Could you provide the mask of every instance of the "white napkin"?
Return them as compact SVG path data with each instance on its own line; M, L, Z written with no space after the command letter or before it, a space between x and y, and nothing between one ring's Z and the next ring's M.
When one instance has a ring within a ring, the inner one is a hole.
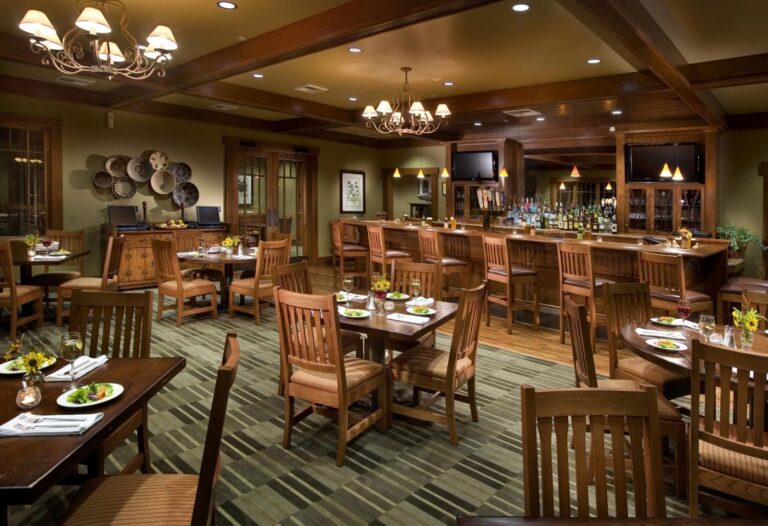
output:
M638 335L647 337L666 338L668 339L685 340L687 339L683 333L676 331L672 332L668 331L652 330L640 328L636 328L635 331Z
M0 436L37 436L60 435L78 435L85 432L103 417L103 413L68 415L35 415L31 413L21 413L11 420L0 426Z
M59 256L51 255L36 255L32 257L33 260L44 261L57 261L65 259L68 256L64 255L57 255Z
M74 362L75 372L75 380L79 379L98 367L104 364L108 359L107 355L102 355L96 358L93 358L85 356L77 358ZM68 363L66 366L46 376L46 381L71 381L70 370L70 366Z
M242 255L235 254L231 256L234 259L240 259L251 260L255 258L251 255L242 254Z
M685 320L684 322L684 326L691 329L698 331L699 329L699 324L697 323Z
M420 306L424 306L431 307L435 304L435 300L432 298L425 298L420 296L418 297L406 302L406 307Z
M387 316L387 319L397 321L418 324L422 325L428 323L430 319L423 317L398 313L392 313Z
M194 251L190 251L188 252L179 252L177 253L177 257L192 257L197 256L200 254L198 252Z
M348 293L344 291L339 291L341 292L337 292L337 297L345 298L345 300L340 301L358 301L367 300L369 296L352 293Z
M35 250L38 251L45 251L50 250L54 251L58 249L60 247L60 243L57 241L53 241L50 246L46 248L42 243L37 243L35 246Z

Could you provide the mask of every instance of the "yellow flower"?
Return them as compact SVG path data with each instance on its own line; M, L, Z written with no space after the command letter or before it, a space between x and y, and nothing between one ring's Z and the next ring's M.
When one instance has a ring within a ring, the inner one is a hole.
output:
M750 332L756 332L758 328L758 323L757 319L747 319L745 323L745 328Z
M38 370L46 365L48 361L48 357L44 353L40 352L33 351L22 356L22 365L24 369L27 373L36 373Z

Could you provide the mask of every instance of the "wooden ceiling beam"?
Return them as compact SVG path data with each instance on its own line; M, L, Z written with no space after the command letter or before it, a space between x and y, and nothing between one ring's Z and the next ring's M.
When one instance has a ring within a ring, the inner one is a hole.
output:
M54 100L71 103L98 106L103 106L106 100L106 93L68 86L4 75L0 75L0 93L10 94Z
M299 117L290 119L273 122L272 131L279 133L292 133L309 129L326 129L338 127L338 123L306 117Z
M210 110L154 101L144 101L120 108L120 111L124 111L162 117L172 118L249 129L271 131L273 122L261 119L231 114Z
M768 79L768 53L753 55L689 64L680 67L681 72L686 76L693 89L699 90L767 83Z

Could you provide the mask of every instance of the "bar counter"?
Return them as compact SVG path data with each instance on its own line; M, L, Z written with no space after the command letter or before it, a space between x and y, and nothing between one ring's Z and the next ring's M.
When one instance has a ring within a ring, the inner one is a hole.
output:
M510 233L512 229L507 227L494 227L487 231L472 227L454 230L440 227L425 227L414 224L392 221L362 220L343 220L343 222L357 227L362 245L367 245L367 226L384 226L386 248L401 250L409 253L415 261L420 261L418 230L423 229L439 232L443 237L443 243L446 257L456 257L470 262L471 274L470 284L477 285L484 277L485 264L482 240L485 236L507 239L510 258L513 264L531 268L539 274L541 304L550 308L559 309L559 273L557 257L557 245L565 241L575 243L591 245L595 251L594 271L596 276L607 278L619 282L629 282L638 281L638 251L684 256L687 288L707 294L715 300L719 289L727 280L727 241L702 239L697 247L689 249L659 245L638 245L637 240L644 236L621 234L599 234L603 240L597 241L593 232L593 240L577 240L573 237L576 233L557 230L537 230L535 234Z

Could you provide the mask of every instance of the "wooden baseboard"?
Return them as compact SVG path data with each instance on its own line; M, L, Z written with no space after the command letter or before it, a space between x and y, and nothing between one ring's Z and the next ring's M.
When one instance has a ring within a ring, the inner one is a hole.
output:
M331 256L323 256L321 257L317 257L315 261L314 262L318 264L326 264L330 265L331 263Z

